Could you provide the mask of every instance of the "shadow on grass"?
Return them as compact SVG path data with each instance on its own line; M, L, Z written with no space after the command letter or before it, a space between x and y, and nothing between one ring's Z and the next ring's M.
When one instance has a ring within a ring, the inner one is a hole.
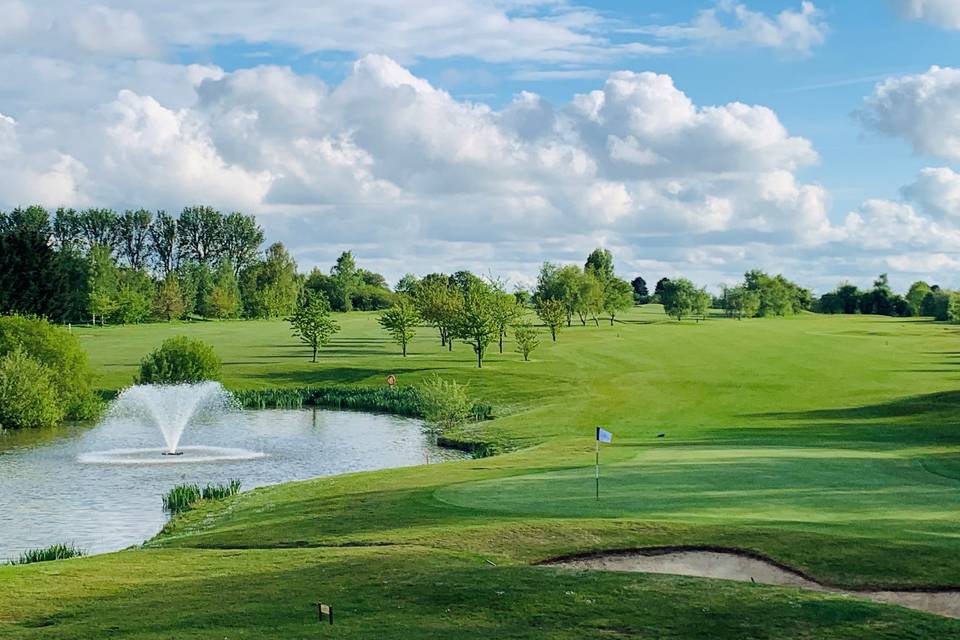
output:
M379 383L388 374L399 376L408 374L428 372L437 369L428 367L406 368L393 368L386 365L382 368L326 367L311 363L308 358L304 364L316 367L307 370L291 371L258 371L247 373L244 377L254 379L268 383L260 386L268 387L274 384L279 386L294 384L301 386L308 386L326 383L351 384L373 379Z
M791 444L783 439L795 440L795 444L818 444L850 447L865 443L906 445L911 446L960 444L960 430L956 427L960 419L960 390L910 396L892 401L859 406L805 411L750 413L746 417L775 420L781 425L738 430L734 441L740 444L776 440L783 444ZM723 430L719 430L719 441L724 442Z

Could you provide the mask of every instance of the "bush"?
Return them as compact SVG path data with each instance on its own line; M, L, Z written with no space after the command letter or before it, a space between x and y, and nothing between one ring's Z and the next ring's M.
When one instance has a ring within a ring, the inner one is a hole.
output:
M0 429L54 427L64 419L64 409L57 396L51 373L47 368L29 356L22 349L18 348L0 358Z
M177 336L164 341L160 347L149 354L141 361L138 382L142 384L160 384L193 383L209 380L220 380L221 362L211 346L201 341L183 336Z
M86 353L75 336L64 329L51 324L43 319L18 315L0 316L0 358L19 349L46 369L50 382L53 386L59 407L65 418L76 420L92 419L100 411L102 404L92 387L93 373L88 364Z
M420 411L431 432L435 434L442 434L463 424L471 414L473 406L467 396L466 387L454 381L447 381L438 376L434 376L420 388Z
M59 543L43 549L31 549L21 553L18 559L11 562L10 564L19 565L73 558L85 555L85 551L70 544Z

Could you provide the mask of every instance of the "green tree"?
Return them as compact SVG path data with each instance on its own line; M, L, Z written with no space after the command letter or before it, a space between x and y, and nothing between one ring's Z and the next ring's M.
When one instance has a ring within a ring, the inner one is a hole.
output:
M538 316L550 330L552 341L556 343L557 334L562 327L563 323L566 318L566 306L562 301L549 298L541 299L536 302L536 312Z
M41 207L29 207L24 209L16 209L8 214L0 214L0 313L24 313L41 315L56 320L63 320L67 312L64 303L64 293L70 293L66 288L60 262L53 248L54 241L48 212Z
M477 358L478 368L482 368L484 357L489 346L497 336L498 330L494 314L495 296L491 288L480 280L468 283L463 293L463 306L456 318L453 328L453 337L462 340L473 348Z
M631 286L633 290L635 303L639 305L644 305L650 303L650 294L645 280L642 277L638 276L631 281Z
M539 345L539 338L535 328L529 323L521 323L514 326L514 337L516 345L516 351L523 356L524 361L529 361L529 356Z
M135 324L148 321L152 317L153 308L154 286L153 282L147 274L142 271L130 269L124 269L119 272L117 293L114 299L114 309L110 315L111 321L122 324Z
M83 211L78 218L80 234L84 240L88 249L98 246L106 248L112 254L116 248L119 240L119 227L117 214L112 210L91 208Z
M691 307L691 312L698 322L706 318L708 312L712 301L710 294L703 288L697 288L694 292Z
M603 306L605 311L609 316L611 325L613 327L617 313L627 310L633 307L635 302L634 290L630 283L618 278L614 277L607 282L604 292Z
M683 317L693 315L697 289L691 281L685 278L678 278L664 282L660 295L664 310L667 315L675 317L680 321Z
M593 270L583 272L578 272L575 288L572 294L572 300L573 310L577 313L582 325L586 325L587 318L592 318L599 327L598 316L604 305L604 286Z
M931 292L931 288L929 284L923 281L917 281L911 285L906 297L909 313L912 316L920 316L924 299Z
M723 301L724 299L724 308L728 316L737 318L739 321L745 317L749 318L753 317L758 313L760 301L758 292L749 290L743 286L724 288Z
M499 353L503 354L503 342L509 327L522 315L522 309L518 304L515 296L496 289L493 295L491 311L493 315L493 320L496 326L499 348Z
M453 342L452 332L457 319L463 307L463 294L461 290L451 285L449 278L442 274L430 274L422 279L418 286L414 302L421 317L426 323L437 328L441 338L441 346L447 346L452 352Z
M113 314L118 307L119 282L120 278L119 271L108 247L101 245L94 245L91 249L88 256L88 306L91 317L92 324L96 324L99 316L101 325L105 324L107 317Z
M334 282L334 297L331 303L333 310L348 312L352 310L352 295L359 286L361 281L357 266L351 251L345 251L338 258L331 272Z
M602 283L614 277L614 263L612 254L609 250L596 248L588 257L585 263L584 272L592 272Z
M159 317L169 321L183 317L186 311L186 304L184 300L179 281L175 274L171 273L158 285L154 301L154 312Z
M947 314L947 319L953 323L960 323L960 292L950 292L948 297Z
M405 296L400 296L390 308L382 312L378 319L379 324L389 333L394 341L402 347L402 355L406 357L408 344L413 340L417 324L420 322L420 317L413 303Z
M205 265L218 259L224 252L224 218L220 212L208 206L191 206L183 209L177 224L177 232L181 256Z
M157 349L150 353L141 361L138 382L142 384L165 384L194 383L210 380L219 380L222 363L211 346L199 340L183 336L177 336L166 339Z
M296 263L281 243L274 243L267 251L265 259L254 264L243 272L241 279L241 291L246 316L253 318L272 318L289 316L296 306L301 286L301 282L296 269Z
M177 220L163 211L158 211L155 218L148 231L149 237L149 247L155 261L155 265L162 277L166 277L178 267L179 246L178 225Z
M235 270L230 260L226 259L221 261L213 275L213 286L207 298L206 310L210 316L220 319L233 318L238 316L241 304L239 286L235 274Z
M133 270L138 270L145 268L149 250L150 227L152 220L152 214L144 209L140 209L135 211L127 210L118 219L116 223L116 238L119 245L119 252Z
M399 280L394 290L400 294L404 294L413 298L416 296L418 286L420 281L415 274L407 273Z
M293 335L312 348L312 361L315 362L319 348L327 344L340 329L339 325L330 315L329 305L325 298L304 290L293 314L289 319L293 331Z
M52 373L48 368L25 353L22 348L18 347L0 357L0 432L6 429L54 427L64 419L64 406L58 396Z
M243 270L253 264L256 260L261 246L264 241L264 234L261 228L257 225L255 217L251 215L245 215L239 212L233 212L224 218L222 224L222 250L219 256L232 266L235 281Z

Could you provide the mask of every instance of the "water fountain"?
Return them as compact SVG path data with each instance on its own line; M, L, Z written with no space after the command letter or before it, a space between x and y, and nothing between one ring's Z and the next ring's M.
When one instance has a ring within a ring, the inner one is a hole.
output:
M264 454L247 450L210 446L178 446L186 426L238 409L234 397L218 382L207 382L163 385L136 385L123 390L110 405L105 420L125 424L135 423L141 426L147 424L157 429L163 437L165 448L116 449L83 454L78 458L82 463L151 464L181 462L206 462L253 459Z

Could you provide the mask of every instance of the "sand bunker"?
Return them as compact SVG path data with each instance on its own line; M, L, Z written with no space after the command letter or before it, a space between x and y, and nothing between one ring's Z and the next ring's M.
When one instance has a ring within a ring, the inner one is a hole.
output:
M655 573L731 580L800 588L847 595L919 610L953 618L960 618L960 590L858 591L833 588L818 583L796 572L769 561L734 551L683 550L679 551L650 549L642 551L612 553L552 561L546 564L574 569Z

